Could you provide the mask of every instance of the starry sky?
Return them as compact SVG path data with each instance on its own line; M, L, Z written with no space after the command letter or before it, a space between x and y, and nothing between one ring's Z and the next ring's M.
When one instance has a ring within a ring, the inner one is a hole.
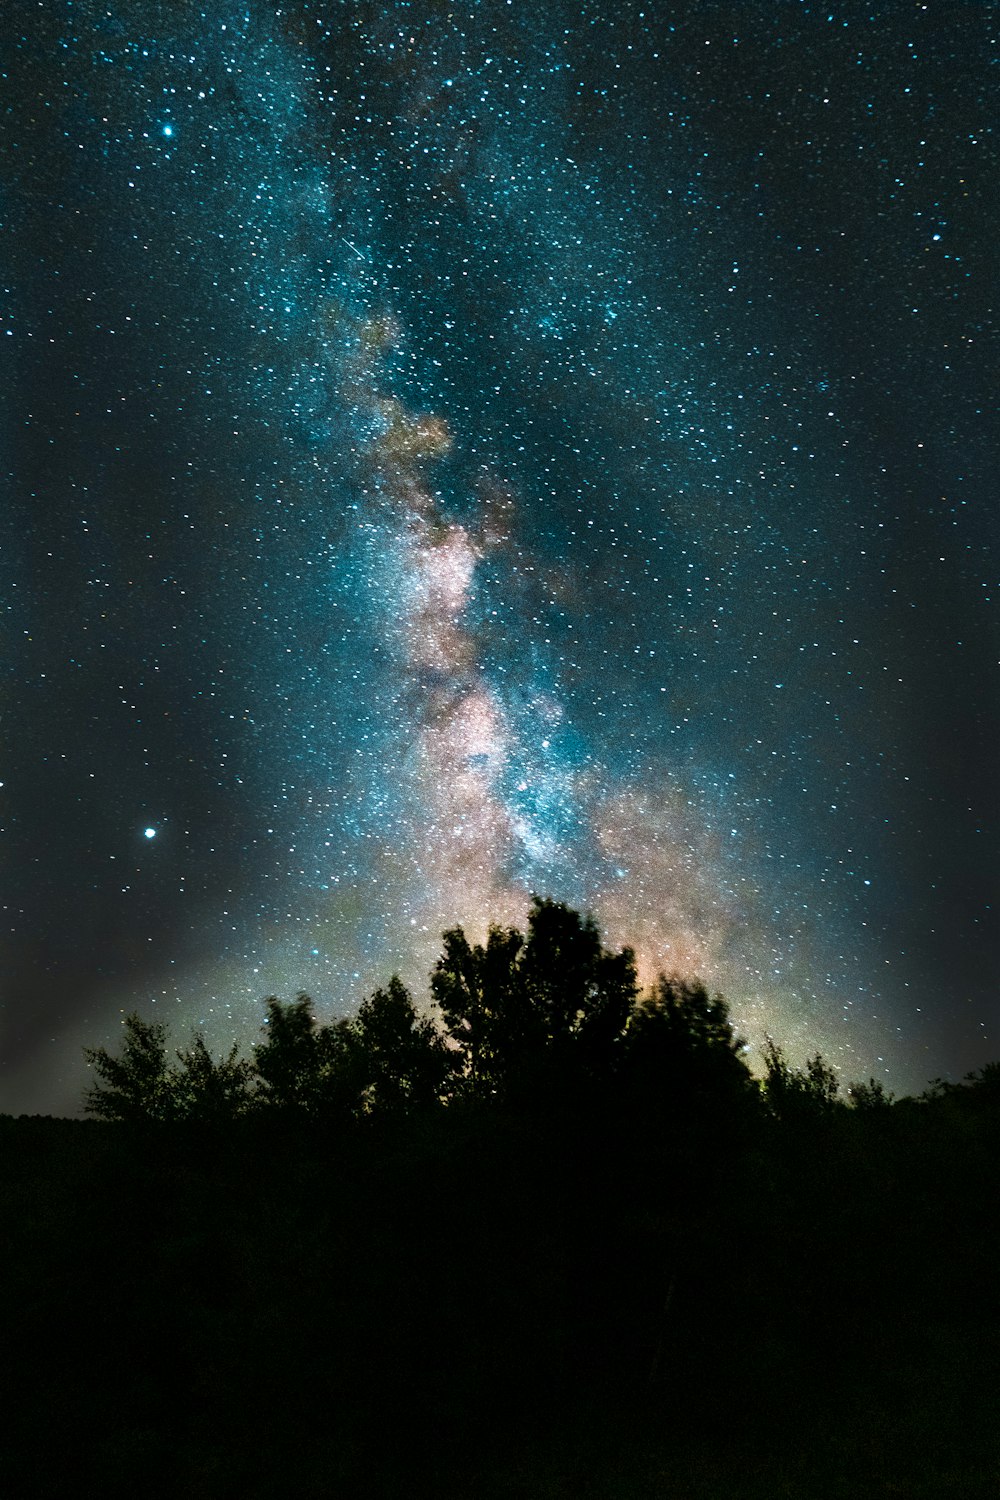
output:
M397 970L421 997L445 927L523 921L533 891L595 913L609 944L633 944L642 974L696 973L722 991L755 1049L771 1032L798 1062L818 1047L847 1080L874 1075L901 1094L998 1056L995 749L1000 728L995 601L995 228L998 6L985 0L699 0L242 3L225 0L43 0L17 7L0 52L4 680L0 1110L78 1111L84 1043L116 1045L125 1010L168 1022L177 1046L200 1024L213 1046L256 1036L266 995L309 991L324 1018L343 1014Z

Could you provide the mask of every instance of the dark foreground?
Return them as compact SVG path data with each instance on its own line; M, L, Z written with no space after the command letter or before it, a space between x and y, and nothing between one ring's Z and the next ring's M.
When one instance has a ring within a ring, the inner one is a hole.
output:
M0 1494L13 1500L42 1496L315 1497L323 1496L640 1497L959 1497L1000 1495L1000 1279L997 1275L1000 1114L995 1088L980 1086L928 1100L782 1123L751 1110L728 1118L610 1115L579 1099L536 1113L477 1110L336 1131L279 1118L250 1118L211 1128L0 1118L0 1178L3 1395Z

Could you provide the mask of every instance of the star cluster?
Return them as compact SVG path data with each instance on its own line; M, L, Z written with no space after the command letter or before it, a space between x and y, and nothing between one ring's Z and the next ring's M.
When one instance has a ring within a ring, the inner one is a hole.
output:
M724 992L745 1035L777 1034L795 1056L820 1048L849 1079L875 1073L900 1091L979 1064L995 1051L995 802L990 765L998 724L992 573L989 194L995 172L994 7L708 4L699 7L414 3L172 6L64 0L19 13L4 70L4 425L8 465L8 674L3 1108L75 1109L81 1044L112 1039L121 1013L137 1006L221 1044L256 1033L265 994L306 990L335 1015L396 969L422 995L443 928L522 920L535 890L595 913L609 942L634 945L642 973L695 972Z

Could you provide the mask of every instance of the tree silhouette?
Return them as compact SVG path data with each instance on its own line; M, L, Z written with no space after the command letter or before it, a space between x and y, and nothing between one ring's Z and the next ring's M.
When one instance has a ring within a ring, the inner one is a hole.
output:
M84 1095L84 1111L101 1119L133 1122L141 1120L165 1121L175 1115L175 1098L172 1078L166 1065L166 1026L145 1021L134 1011L124 1018L125 1040L120 1058L112 1057L106 1048L84 1048L84 1055L102 1083L86 1088Z
M983 1106L988 1109L997 1107L1000 1102L1000 1062L995 1061L986 1065L980 1070L967 1073L961 1081L948 1080L938 1077L933 1079L920 1097L921 1102L928 1103L940 1100L950 1100L953 1104Z
M679 1108L690 1107L699 1097L717 1103L733 1102L739 1095L749 1095L753 1080L743 1056L747 1043L734 1032L725 1000L720 995L710 996L702 983L660 976L651 992L635 1006L625 1038L625 1075L629 1088L643 1101Z
M254 1047L254 1068L262 1083L260 1104L311 1115L360 1116L431 1105L441 1097L455 1063L433 1021L419 1016L410 993L395 975L384 989L378 989L360 1005L357 1015L327 1026L318 1025L310 997L302 993L288 1005L271 996L267 1002L266 1039Z
M885 1089L884 1084L872 1077L866 1082L858 1082L850 1085L847 1092L852 1105L855 1109L863 1111L886 1108L893 1102L893 1095Z
M99 1081L85 1092L85 1111L107 1120L225 1120L259 1107L341 1118L404 1113L463 1096L539 1102L545 1107L560 1094L596 1101L600 1089L620 1108L702 1114L704 1105L736 1109L761 1098L773 1118L795 1120L824 1117L840 1107L838 1075L818 1053L795 1069L773 1038L764 1045L765 1079L755 1087L723 997L710 995L700 982L661 976L648 994L639 1000L633 952L605 950L595 920L551 899L534 896L526 932L491 925L485 944L471 944L460 926L448 931L429 981L443 1026L418 1012L413 997L397 975L362 1002L355 1016L321 1027L305 992L288 1004L269 996L263 1040L254 1046L252 1061L239 1060L237 1045L216 1061L199 1033L168 1067L165 1028L133 1013L124 1019L124 1047L116 1059L104 1048L83 1049ZM989 1105L1000 1093L1000 1064L955 1085L936 1081L926 1098L971 1098ZM874 1078L849 1088L849 1101L859 1112L886 1108L893 1098Z
M254 1071L253 1063L238 1058L238 1044L234 1043L228 1055L215 1062L201 1033L195 1033L189 1050L176 1053L182 1067L170 1076L174 1111L182 1118L204 1121L222 1121L245 1113L253 1106L250 1086Z
M766 1073L763 1088L768 1109L777 1118L800 1118L804 1116L820 1117L829 1113L838 1106L839 1081L835 1072L818 1053L808 1059L804 1069L795 1069L788 1062L781 1047L768 1037L763 1049L766 1067Z
M294 1002L284 1004L274 996L267 998L266 1041L254 1045L254 1068L263 1085L262 1102L287 1110L315 1111L319 1104L325 1058L311 999L306 993L300 993Z
M519 961L524 945L523 935L515 929L491 926L486 945L470 945L461 927L447 931L443 938L444 950L431 975L431 992L442 1014L446 1033L456 1048L463 1070L464 1090L473 1095L489 1096L502 1091L543 1035L539 1017L530 1005Z
M535 896L528 921L528 936L521 963L529 1001L540 1013L549 1043L561 1049L570 1039L578 1039L597 1052L613 1047L624 1031L637 994L634 954L627 948L616 954L604 950L593 916L582 917L566 905Z
M359 1008L358 1015L347 1034L357 1078L362 1082L364 1111L370 1113L394 1112L433 1105L440 1100L456 1064L432 1020L418 1016L412 997L399 978L394 975L386 988L376 990Z
M593 917L582 918L566 905L534 896L525 938L517 929L491 927L486 945L471 945L460 927L444 934L444 951L431 975L431 987L450 1039L461 1054L465 1091L484 1097L504 1093L537 1077L540 1069L599 1072L610 1067L637 993L634 959L629 948L616 954L604 950Z

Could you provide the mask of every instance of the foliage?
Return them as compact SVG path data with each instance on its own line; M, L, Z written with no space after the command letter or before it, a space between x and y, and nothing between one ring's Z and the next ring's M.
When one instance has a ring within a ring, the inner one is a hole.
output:
M120 1058L112 1057L105 1048L84 1049L87 1060L102 1082L87 1088L83 1101L86 1112L101 1119L122 1121L225 1120L243 1113L251 1106L252 1064L238 1058L238 1045L234 1044L228 1055L215 1062L200 1032L194 1035L189 1050L177 1052L180 1068L167 1065L166 1026L145 1021L135 1012L124 1018L125 1038Z
M454 1056L447 1047L432 1020L418 1016L412 997L397 976L392 976L386 989L379 989L361 1005L352 1034L360 1073L364 1080L363 1096L365 1112L397 1112L434 1105L442 1098L454 1068Z
M795 1069L788 1062L782 1049L772 1038L768 1038L763 1049L766 1069L763 1091L768 1109L776 1118L822 1117L838 1106L839 1081L835 1072L819 1053L808 1059L803 1069Z
M743 1056L747 1043L733 1031L726 1002L721 995L710 996L702 983L660 977L649 994L634 1007L625 1037L626 1074L629 1084L645 1098L688 1107L697 1096L721 1099L752 1095L752 1077Z
M87 1113L101 1119L134 1122L140 1120L166 1121L175 1115L174 1092L167 1066L165 1025L143 1021L134 1011L123 1019L125 1035L121 1056L115 1059L104 1047L84 1049L85 1059L101 1081L85 1090L84 1107Z
M254 1045L254 1069L262 1084L262 1101L286 1110L315 1111L319 1104L323 1076L329 1066L328 1049L321 1045L319 1032L310 997L301 992L295 1001L285 1005L273 995L266 1000L265 1041Z
M245 1114L252 1106L251 1084L254 1074L253 1066L249 1061L238 1059L238 1044L234 1043L229 1053L218 1061L214 1060L201 1033L195 1033L189 1050L176 1052L182 1067L174 1072L170 1080L175 1114L182 1118L204 1121L219 1121Z
M321 1026L305 992L288 1004L269 996L263 1036L249 1060L239 1058L237 1045L216 1061L200 1034L168 1066L165 1027L129 1014L120 1058L101 1048L84 1050L99 1082L85 1091L85 1111L105 1120L222 1120L264 1110L344 1120L425 1112L462 1098L545 1102L560 1096L627 1100L629 1110L683 1113L739 1107L761 1099L773 1119L821 1119L841 1106L837 1074L818 1053L795 1069L772 1038L764 1046L765 1077L755 1085L745 1059L746 1042L734 1032L726 1002L698 981L660 976L647 995L639 996L633 952L605 950L594 920L552 900L535 896L525 932L493 925L484 944L471 944L460 926L447 931L429 982L439 1021L421 1013L398 975L363 1001L355 1015ZM955 1085L937 1080L926 1098L992 1098L1000 1089L1000 1064ZM873 1077L847 1089L855 1111L886 1109L893 1098Z
M502 1091L543 1035L540 1020L529 1001L521 966L524 939L520 931L491 926L486 945L471 945L460 926L443 934L443 951L430 977L431 992L442 1014L446 1035L455 1049L462 1081L455 1080L461 1091L486 1097Z
M847 1092L853 1107L858 1110L884 1109L890 1106L894 1097L892 1093L887 1091L881 1081L871 1076L867 1083L859 1082L849 1085Z
M566 905L535 896L529 916L527 938L517 930L491 927L486 945L471 945L460 927L444 935L444 951L431 976L431 991L441 1011L447 1035L460 1057L462 1089L473 1096L489 1097L511 1093L544 1075L574 1067L594 1073L610 1070L637 995L634 956L628 948L614 954L604 949L593 917L582 918Z
M528 937L521 962L529 1001L540 1015L550 1044L559 1047L574 1038L592 1052L613 1048L625 1030L637 993L634 955L628 947L615 954L604 949L592 916L584 918L564 904L534 897L528 921Z
M303 993L287 1006L272 996L267 1003L266 1040L254 1047L254 1066L262 1085L259 1103L292 1112L344 1117L397 1112L436 1104L446 1092L455 1061L433 1021L419 1016L412 997L396 975L387 986L363 1001L356 1016L325 1026L318 1025L310 998Z

